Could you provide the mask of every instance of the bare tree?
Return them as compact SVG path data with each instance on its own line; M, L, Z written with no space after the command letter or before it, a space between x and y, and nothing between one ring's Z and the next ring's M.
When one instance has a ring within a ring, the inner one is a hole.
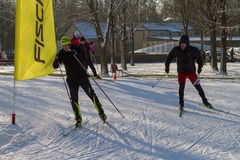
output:
M217 25L219 22L219 17L218 12L220 8L220 2L219 4L218 0L204 0L202 1L204 5L202 5L203 10L205 10L206 15L206 19L208 22L209 29L210 33L211 51L211 66L213 70L218 71L217 60L216 50L217 44L216 40L217 32Z
M126 59L126 39L127 41L126 33L127 35L126 30L126 26L127 28L126 23L126 3L124 3L122 7L121 14L120 13L121 27L121 33L122 37L121 40L122 44L121 55L121 65L123 70L127 70Z
M143 12L139 9L141 4L141 0L130 0L128 4L127 19L127 25L129 29L128 30L128 46L130 46L129 52L131 52L131 60L130 65L133 66L134 66L135 61L134 48L135 41L134 36L135 38L135 33L139 27L141 20L141 19L144 14L144 12ZM158 21L159 19L157 18L156 20ZM155 9L156 11L156 8Z
M126 59L127 51L130 52L130 45L131 47L131 65L134 65L134 36L136 29L139 25L140 24L140 20L147 21L149 18L151 14L152 16L152 21L155 17L156 19L154 19L159 21L160 20L157 18L160 14L154 14L156 10L156 6L153 0L129 0L124 2L121 6L121 10L119 10L118 14L115 18L117 23L118 28L116 28L115 32L117 36L121 41L122 46L121 51L121 63L123 70L127 70ZM152 6L151 9L155 10L152 12L146 12L148 11L146 5L151 6ZM153 6L155 6L155 9L153 9Z
M240 6L239 5L240 2L238 2L234 0L217 0L213 1L207 0L201 0L203 1L198 1L197 5L199 9L200 17L206 22L202 22L208 26L211 37L211 50L212 58L211 65L213 69L218 71L216 49L217 46L216 41L216 37L218 32L220 33L221 39L220 43L221 47L222 55L221 53L220 69L220 73L225 74L227 74L226 64L227 44L227 33L233 30L238 30L238 24L234 23L230 24L230 22L234 19L236 19L236 6Z
M111 40L111 65L115 64L115 27L116 27L115 23L116 25L115 18L112 14L110 18L111 20L111 26L110 30Z
M53 2L54 12L55 28L56 34L56 38L59 39L60 39L62 35L63 35L73 22L79 21L83 19L83 15L87 15L85 14L81 14L82 12L81 8L82 4L83 3L76 1L78 0L54 0Z
M240 1L234 0L226 0L226 7L227 23L227 27L226 27L228 34L233 35L237 33L238 35L240 32L240 25L239 21L240 15Z
M163 5L163 9L164 13L163 15L167 18L174 18L174 20L182 23L184 29L184 33L189 35L189 26L190 20L192 17L194 12L192 7L194 3L194 0L162 0Z
M158 1L160 0L138 0L138 9L134 11L141 11L139 12L141 15L141 22L157 22L161 21L161 16L159 10L159 4L162 4Z
M13 53L12 52L14 48L15 40L15 7L16 5L14 1L10 0L1 0L0 3L0 52L1 50L5 50L9 53Z
M98 41L98 45L101 51L100 52L101 72L103 74L108 74L107 61L107 44L109 40L109 34L111 18L114 12L116 12L116 11L123 2L123 0L116 2L112 0L105 1L104 4L109 7L106 8L108 8L106 18L106 29L103 36L102 31L100 24L99 15L99 10L100 8L98 6L99 2L96 0L87 0L86 3L90 13L91 13L92 21L95 25L96 32Z
M227 74L226 56L227 54L227 27L226 29L227 25L226 8L226 0L220 0L221 4L221 27L222 25L221 32L221 46L222 50L221 48L222 53L221 55L220 72L222 74Z

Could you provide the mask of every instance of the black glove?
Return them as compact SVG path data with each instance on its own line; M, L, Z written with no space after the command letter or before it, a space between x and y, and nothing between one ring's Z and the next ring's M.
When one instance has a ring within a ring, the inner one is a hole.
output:
M59 62L58 58L56 58L53 63L53 68L56 69L59 67Z
M69 49L69 53L74 56L78 55L76 54L78 53L74 50Z
M202 68L198 68L197 73L200 74L202 70Z
M169 68L165 68L165 71L168 75L169 72Z

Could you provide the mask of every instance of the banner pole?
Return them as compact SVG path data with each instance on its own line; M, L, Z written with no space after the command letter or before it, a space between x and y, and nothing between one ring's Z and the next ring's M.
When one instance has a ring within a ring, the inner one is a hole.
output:
M12 119L12 124L15 124L15 118L16 116L15 111L16 107L15 109L16 102L15 104L16 100L16 82L14 79L14 83L13 94L13 106Z

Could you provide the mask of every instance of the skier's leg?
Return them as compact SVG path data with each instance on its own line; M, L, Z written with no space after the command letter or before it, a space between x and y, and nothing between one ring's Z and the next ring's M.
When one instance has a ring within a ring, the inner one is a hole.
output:
M199 94L202 99L203 104L206 106L211 108L212 106L208 101L206 97L205 98L205 94L200 84L196 85L195 86L195 87L198 91Z
M199 78L198 78L196 73L193 73L189 75L189 78L191 82L194 86L198 92L200 96L202 99L203 104L207 106L211 106L211 104L210 104L205 96L205 94L200 84L200 82Z
M75 81L67 80L68 85L70 93L71 99L71 103L72 107L75 117L76 121L82 121L82 119L80 111L80 107L78 103L78 96L79 86L77 82Z
M85 77L81 83L81 86L85 92L92 101L95 107L96 108L99 115L102 120L104 119L105 122L106 119L106 115L104 113L104 109L103 111L102 105L99 100L93 89L89 80L87 76L86 79Z
M184 91L185 87L186 77L187 75L183 73L178 72L178 76L179 90L179 109L182 110L184 106Z
M203 101L207 100L205 96L205 94L200 84L196 85L193 86L197 89L197 90L199 94L202 99L202 101Z
M184 95L185 83L180 83L179 86L179 105L180 109L183 109L184 105Z

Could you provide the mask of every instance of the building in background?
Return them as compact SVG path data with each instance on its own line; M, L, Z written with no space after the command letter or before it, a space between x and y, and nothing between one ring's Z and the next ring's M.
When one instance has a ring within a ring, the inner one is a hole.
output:
M178 41L180 36L184 33L183 25L181 23L173 22L164 22L162 23L141 23L138 28L135 28L134 40L134 46L135 54L138 58L139 62L144 60L147 58L138 57L138 55L149 54L153 55L154 54L166 55L171 47L178 45ZM79 31L81 35L85 37L88 42L92 41L95 49L96 57L99 53L96 31L93 23L89 22L77 22L72 24L64 34L70 38L73 37L73 33L76 31ZM201 49L201 40L200 36L196 34L193 27L189 26L189 32L191 33L190 38L190 43ZM240 46L240 39L239 35L234 37L228 37L228 47L236 47ZM122 44L120 39L115 36L114 42L116 55L120 55L121 51ZM203 40L204 40L203 45L205 50L210 50L210 35L206 35ZM127 52L130 55L131 48L129 36L130 32L127 35ZM101 23L102 34L103 36L106 29L106 23ZM217 36L217 47L220 47L220 36ZM109 37L108 48L108 52L112 51L111 50L110 46L111 40ZM120 56L116 56L117 59L120 59ZM131 31L128 27L126 31Z

